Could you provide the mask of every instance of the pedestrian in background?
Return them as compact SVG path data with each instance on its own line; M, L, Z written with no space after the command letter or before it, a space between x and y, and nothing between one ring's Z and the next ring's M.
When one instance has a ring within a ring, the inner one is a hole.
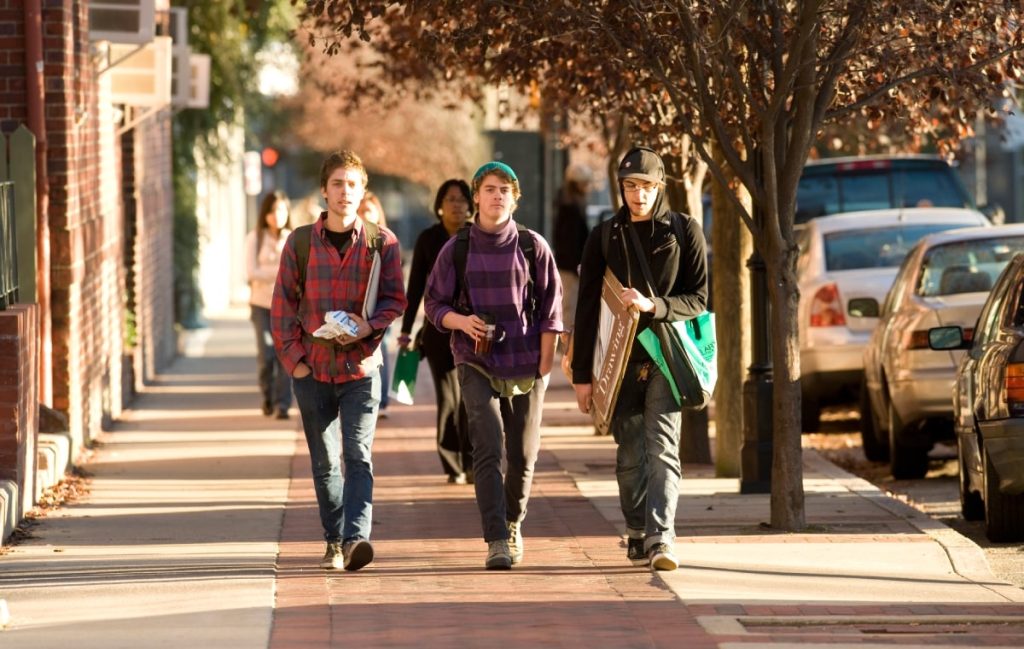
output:
M320 188L327 207L309 231L308 261L301 276L294 231L285 244L273 297L271 320L275 346L282 363L291 374L311 460L315 491L327 548L320 566L329 569L357 570L374 560L371 542L373 476L371 451L379 406L381 353L378 348L385 329L407 306L403 286L401 254L396 236L386 228L364 224L357 211L367 185L367 173L360 158L349 150L330 153L321 166ZM326 311L344 310L356 325L354 334L343 333L331 340L311 335L324 324ZM374 299L367 293L377 255L380 282ZM361 315L371 301L376 302L371 312Z
M378 418L387 418L390 399L389 395L390 385L390 373L391 357L388 345L388 329L386 328L380 342L380 350L382 355L380 403L378 411ZM386 216L381 201L372 191L367 190L358 208L358 214L364 220L382 226L386 226Z
M262 413L267 416L276 415L276 419L287 419L292 399L291 379L275 353L270 321L271 306L274 284L277 276L281 253L290 230L290 207L286 196L279 190L265 195L260 205L255 228L247 234L245 244L246 270L250 291L250 317L256 335L257 351L258 384L262 398Z
M652 321L679 321L699 315L707 302L707 270L705 241L699 221L670 210L665 193L665 174L662 159L650 148L638 147L626 152L617 171L623 206L614 217L596 227L587 240L581 265L580 290L573 341L572 380L581 412L588 413L591 408L594 347L598 332L601 293L606 269L611 269L624 288L621 301L641 312L637 333L649 327ZM617 444L616 471L621 508L626 522L627 558L635 565L649 565L656 570L675 570L679 563L674 553L675 517L681 471L679 452L681 415L669 382L637 339L632 346L611 422L611 432ZM648 294L646 275L652 276L653 294Z
M420 353L427 358L433 380L437 410L437 452L449 483L462 484L473 481L472 458L468 427L450 343L451 333L442 333L425 317L418 336ZM434 202L434 213L439 222L423 231L418 237L414 248L407 288L408 307L403 318L401 334L398 339L399 345L408 350L412 344L411 333L416 320L428 277L444 245L469 220L472 195L468 184L462 179L448 179L439 187Z
M553 242L555 259L562 285L563 295L562 309L563 313L563 322L567 331L573 330L579 283L579 268L585 243L589 233L586 211L586 203L590 188L592 177L590 170L581 164L575 163L568 167L565 173L565 182L558 196L557 209L554 223Z
M488 543L486 569L507 569L524 558L522 530L540 444L540 424L543 402L554 355L556 337L561 330L561 290L553 255L542 236L516 224L512 216L521 195L517 174L502 162L488 162L475 173L472 184L475 213L473 225L446 242L429 277L425 297L426 315L442 333L451 332L451 346L470 427L476 500L481 514L484 540ZM462 240L468 248L461 264L456 254ZM502 475L503 454L508 467Z

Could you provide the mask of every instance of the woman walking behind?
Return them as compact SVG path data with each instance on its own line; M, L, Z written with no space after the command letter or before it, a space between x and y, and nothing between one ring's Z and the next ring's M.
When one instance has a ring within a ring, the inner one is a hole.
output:
M450 345L450 336L440 332L424 317L421 338L421 353L427 358L433 379L437 408L437 449L443 470L447 474L449 483L464 484L472 479L472 460L468 429L461 401L461 393ZM401 333L398 339L401 348L408 349L411 343L410 337L424 292L427 279L442 247L470 218L471 191L467 183L459 179L448 179L440 187L434 200L434 213L440 222L422 232L416 240L407 289L408 306L403 317Z
M250 287L251 320L256 334L257 348L258 382L262 397L262 413L267 416L276 415L276 419L288 419L288 411L292 401L291 378L282 366L275 352L270 327L270 307L282 249L290 232L289 224L290 210L288 200L282 192L276 191L266 195L261 203L255 229L248 234L245 243L247 276Z

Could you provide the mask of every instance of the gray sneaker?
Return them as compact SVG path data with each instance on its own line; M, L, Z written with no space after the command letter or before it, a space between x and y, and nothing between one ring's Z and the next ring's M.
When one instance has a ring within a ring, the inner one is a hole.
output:
M512 564L517 564L522 561L524 552L524 543L522 533L522 523L511 521L507 523L509 534L508 545L511 557Z
M485 565L486 570L509 570L513 562L509 547L508 541L503 539L488 542L488 553Z
M319 566L325 569L342 569L344 560L341 544L340 542L328 542L325 554Z
M671 548L667 544L661 543L657 543L648 550L648 555L652 569L662 571L672 571L678 568L679 563Z
M346 571L356 571L373 561L374 553L373 548L369 541L363 539L359 539L345 544L343 548L344 559L343 566Z

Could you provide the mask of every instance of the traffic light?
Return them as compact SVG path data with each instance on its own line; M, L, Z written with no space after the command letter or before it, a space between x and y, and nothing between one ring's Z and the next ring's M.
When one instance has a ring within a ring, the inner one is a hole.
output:
M261 157L263 165L268 168L274 167L280 159L280 154L275 148L269 146L262 148Z

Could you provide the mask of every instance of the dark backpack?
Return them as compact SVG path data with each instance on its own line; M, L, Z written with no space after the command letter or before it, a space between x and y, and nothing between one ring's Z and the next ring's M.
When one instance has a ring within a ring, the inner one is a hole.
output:
M452 299L452 305L457 311L466 315L472 312L472 306L468 294L465 290L465 276L469 245L470 225L465 225L457 231L454 249L455 284ZM532 323L536 309L535 287L536 279L536 254L534 237L524 225L517 223L518 239L518 245L528 263L529 269L529 278L527 286L527 304L530 324Z
M304 294L306 274L311 243L313 224L296 227L293 234L297 266L299 273L296 304L300 304ZM363 220L363 226L365 230L365 236L369 247L375 254L380 255L383 247L383 238L380 234L379 225Z

